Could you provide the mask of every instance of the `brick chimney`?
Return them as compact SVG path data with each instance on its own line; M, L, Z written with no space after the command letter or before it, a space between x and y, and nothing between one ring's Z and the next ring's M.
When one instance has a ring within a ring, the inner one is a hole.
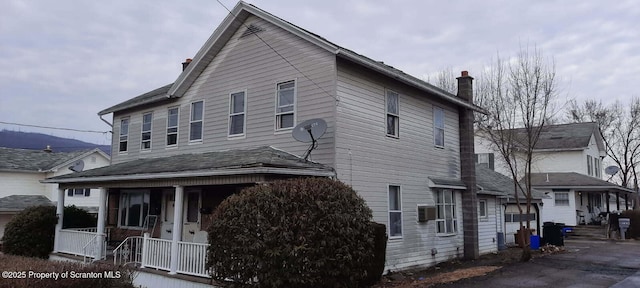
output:
M461 172L461 178L467 189L462 192L462 205L464 249L464 258L469 259L477 259L479 256L479 246L477 204L478 206L476 179L474 141L474 117L473 110L465 107L459 107L460 168ZM458 82L458 92L457 96L468 103L473 104L473 88L472 84L473 78L468 75L468 71L462 71L461 76L457 78Z
M187 58L185 61L185 62L182 63L182 71L186 70L187 66L192 62L192 59L191 58Z

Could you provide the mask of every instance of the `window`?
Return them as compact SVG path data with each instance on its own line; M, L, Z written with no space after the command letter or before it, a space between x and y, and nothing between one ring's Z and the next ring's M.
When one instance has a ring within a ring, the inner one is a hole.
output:
M494 170L494 153L476 153L476 163L477 163L488 168L492 170Z
M128 149L128 143L129 123L129 118L123 118L125 119L121 119L120 127L119 144L119 152L126 152Z
M484 218L488 217L488 213L487 204L486 200L479 200L478 210L479 208L478 216L482 218Z
M457 227L455 204L455 196L453 190L447 189L437 190L436 204L437 216L436 222L437 230L437 234L456 234L456 225Z
M239 92L230 94L230 99L229 122L229 136L236 136L243 135L245 130L246 100L246 94L243 90L243 92Z
M149 113L143 114L142 128L141 143L141 149L143 150L147 150L151 149L151 145L152 117L153 114L151 112Z
M590 155L585 156L587 157L587 170L589 176L593 175L592 158Z
M386 134L389 136L399 137L399 94L390 90L386 90Z
M555 206L569 206L569 192L567 191L560 192L558 191L554 191Z
M202 141L203 137L203 119L204 101L198 101L191 104L190 128L190 134L189 141Z
M120 226L129 227L143 227L144 221L149 212L149 203L150 197L149 192L142 190L123 190L121 194L120 205Z
M198 222L199 210L199 202L200 194L197 192L189 192L187 195L187 222Z
M600 167L600 159L596 157L594 157L594 171L595 176L599 178L601 177L600 173L601 168Z
M435 146L440 147L444 147L445 143L444 139L445 133L445 114L443 109L439 107L435 107L433 108L434 120L434 142Z
M276 130L291 128L295 126L294 108L295 106L295 80L284 82L277 84L276 125Z
M167 132L166 145L169 146L177 145L178 133L179 107L175 107L173 108L169 108L168 110L167 123Z
M389 236L392 238L398 238L402 237L402 206L401 193L400 186L390 185L388 186L389 208Z
M534 213L529 213L527 218L527 214L522 214L522 218L521 215L518 213L505 213L505 222L520 222L520 219L522 219L522 221L535 221L536 219L536 214Z
M89 197L90 195L90 190L92 189L86 188L77 188L75 189L67 189L67 195L70 197Z

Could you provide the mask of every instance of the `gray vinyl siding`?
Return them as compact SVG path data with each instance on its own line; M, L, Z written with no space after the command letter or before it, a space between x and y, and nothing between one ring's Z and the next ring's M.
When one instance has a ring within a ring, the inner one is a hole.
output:
M375 221L388 225L388 203L387 184L393 184L402 186L403 234L402 239L389 239L387 251L387 269L396 270L413 266L425 266L463 255L462 220L460 193L456 193L458 232L455 236L436 236L435 220L424 223L417 223L417 204L435 205L434 192L428 186L428 177L460 178L459 157L458 109L452 106L437 102L432 97L387 78L372 73L368 74L346 61L338 60L337 91L339 102L337 107L336 148L336 165L338 178L344 182L353 186L367 202L373 211ZM387 137L385 129L385 88L399 93L399 138ZM434 147L433 116L433 104L445 109L445 149ZM431 256L431 248L435 248L439 251L435 256Z
M334 166L335 94L335 56L261 19L252 16L245 21L247 25L254 24L265 29L258 35L263 39L303 73L314 81L312 82L291 66L254 35L238 38L247 28L242 25L182 97L165 104L137 111L116 114L114 118L113 164L142 157L155 157L166 156L178 153L195 153L269 145L297 155L303 155L310 143L299 143L291 137L291 130L275 131L276 84L283 81L296 80L295 118L296 124L308 119L323 118L328 124L327 132L319 140L318 148L311 155L311 160ZM229 93L246 90L246 129L244 137L228 137L229 105ZM189 126L191 102L204 100L203 143L189 143ZM167 108L180 106L179 113L178 146L174 147L166 147L166 132ZM140 151L142 113L153 111L152 149L148 151ZM129 150L126 155L120 155L117 151L120 118L130 116Z
M478 230L479 248L480 254L485 254L497 251L497 232L501 230L500 226L502 225L499 207L500 205L496 203L496 197L480 196L477 199L486 201L487 209L487 217L482 217L478 216Z

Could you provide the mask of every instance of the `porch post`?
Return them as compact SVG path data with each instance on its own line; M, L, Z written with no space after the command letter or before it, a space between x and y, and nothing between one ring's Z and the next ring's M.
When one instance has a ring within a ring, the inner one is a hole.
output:
M617 205L616 210L619 211L620 211L620 199L619 192L616 192L616 207Z
M178 242L181 241L183 222L183 213L184 191L184 187L176 184L175 189L174 212L173 227L172 232L171 255L170 270L169 274L177 274L178 262L179 258L178 249Z
M99 260L103 258L103 254L105 238L105 228L106 208L107 188L99 187L99 200L97 226L97 235L96 239L97 243L96 242L95 260Z
M626 193L624 194L625 202L625 210L629 210L628 199L628 193Z
M61 230L63 226L64 208L64 202L65 190L66 189L58 188L57 199L57 203L56 214L58 218L57 223L55 228L54 245L54 252L59 252L59 244L60 230Z
M609 191L606 191L606 212L609 213L610 211L610 195Z

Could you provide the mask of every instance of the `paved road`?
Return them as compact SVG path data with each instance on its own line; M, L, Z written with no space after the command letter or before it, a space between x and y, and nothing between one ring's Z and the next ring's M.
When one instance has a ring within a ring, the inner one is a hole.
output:
M603 241L589 241L567 240L565 246L568 252L534 259L526 263L519 263L504 267L496 272L486 276L467 279L450 284L437 285L442 288L479 287L552 287L556 288L567 287L601 288L606 287L622 288L640 287L640 241L615 242Z

